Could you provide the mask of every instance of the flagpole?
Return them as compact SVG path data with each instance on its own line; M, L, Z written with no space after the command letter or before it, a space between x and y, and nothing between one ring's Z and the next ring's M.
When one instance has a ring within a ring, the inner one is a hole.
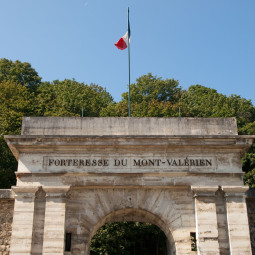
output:
M127 9L127 18L128 34L128 75L129 79L128 92L128 107L129 117L131 117L130 102L130 42L129 44L130 34L129 19L129 6Z

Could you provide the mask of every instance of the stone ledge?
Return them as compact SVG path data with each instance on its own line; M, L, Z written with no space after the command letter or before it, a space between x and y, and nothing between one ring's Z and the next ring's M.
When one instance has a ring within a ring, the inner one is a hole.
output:
M138 135L142 134L151 135L179 135L183 134L194 135L206 135L211 134L220 135L224 134L226 135L237 134L237 124L235 118L195 118L191 117L173 118L144 117L140 118L136 117L129 118L129 117L84 117L85 118L77 117L23 117L22 126L22 135L71 135L75 134L84 135Z
M17 160L20 152L31 153L37 152L44 153L49 153L60 152L69 153L75 151L79 153L86 151L86 150L102 152L107 148L108 152L125 151L134 152L132 151L143 152L148 151L146 152L156 151L160 152L164 151L180 151L184 152L196 151L201 152L201 148L209 150L225 151L232 152L234 151L244 153L247 151L252 144L255 136L222 135L210 135L206 136L196 135L191 135L141 136L121 136L117 135L105 136L88 136L84 135L78 136L51 135L47 136L43 135L5 135L4 137L9 147Z
M223 186L221 187L223 191L224 192L229 195L234 194L242 194L246 195L244 194L248 191L249 187L247 186Z
M194 196L197 197L208 197L215 196L215 192L217 191L219 187L217 186L191 186L191 190L194 192Z
M0 199L14 199L14 194L12 190L10 189L0 189Z

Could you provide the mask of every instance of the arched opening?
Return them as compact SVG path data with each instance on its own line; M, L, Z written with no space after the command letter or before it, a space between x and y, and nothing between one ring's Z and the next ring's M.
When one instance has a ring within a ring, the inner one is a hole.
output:
M122 222L122 231L127 227L131 227L131 231L137 227L146 228L147 226L148 233L155 230L155 237L157 233L160 240L160 234L165 243L165 244L160 246L164 248L157 249L156 246L154 250L160 252L162 252L157 255L163 255L165 254L170 255L174 255L176 252L176 250L172 235L169 229L165 223L157 216L147 211L138 209L130 208L126 208L124 209L118 210L111 213L99 221L94 227L90 235L89 241L88 254L97 255L93 249L90 254L90 249L93 237L99 233L103 233L105 228L104 225L112 227L112 230L121 226L117 224L109 225L111 223L115 223ZM138 249L138 246L135 245L131 246L134 249L129 253L122 253L128 255L138 254L142 255L142 253L134 253L135 249ZM144 231L144 232L146 236L146 231ZM159 248L160 243L158 243ZM156 254L158 253L154 253L152 254ZM101 229L99 228L104 227ZM157 240L156 245L157 247Z
M149 223L137 222L115 222L111 223L107 223L100 227L96 233L93 237L91 241L90 248L90 255L99 255L103 254L118 255L167 255L167 239L164 233L160 228L155 225Z

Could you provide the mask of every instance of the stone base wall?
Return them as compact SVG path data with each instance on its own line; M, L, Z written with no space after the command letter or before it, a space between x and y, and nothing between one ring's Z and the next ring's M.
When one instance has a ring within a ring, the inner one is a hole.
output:
M252 254L255 255L255 190L251 189L250 189L247 194L248 196L246 200L247 204L248 218L249 222L250 234L251 242Z
M0 255L9 255L11 238L12 226L13 217L14 203L13 193L9 190L0 190ZM250 189L247 194L248 196L246 200L247 204L248 215L250 231L252 254L255 255L255 190ZM223 254L225 254L224 251Z
M0 255L9 255L11 238L12 228L13 215L14 205L14 201L11 190L0 190Z

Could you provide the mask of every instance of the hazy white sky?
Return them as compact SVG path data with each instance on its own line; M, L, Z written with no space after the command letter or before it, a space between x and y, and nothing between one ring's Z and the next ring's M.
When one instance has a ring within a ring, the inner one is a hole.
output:
M138 77L149 72L164 78L173 78L179 81L182 88L187 88L191 85L198 84L213 88L226 95L236 94L249 99L255 104L254 86L255 48L255 0L181 0L137 1L125 0L14 0L0 0L0 29L1 33L0 48L0 58L30 62L45 81L72 79L89 84L95 83L105 87L113 96L116 101L120 100L121 94L127 90L128 76L127 50L123 51L118 50L113 44L126 33L127 25L127 7L130 7L131 41L131 82L135 81Z

